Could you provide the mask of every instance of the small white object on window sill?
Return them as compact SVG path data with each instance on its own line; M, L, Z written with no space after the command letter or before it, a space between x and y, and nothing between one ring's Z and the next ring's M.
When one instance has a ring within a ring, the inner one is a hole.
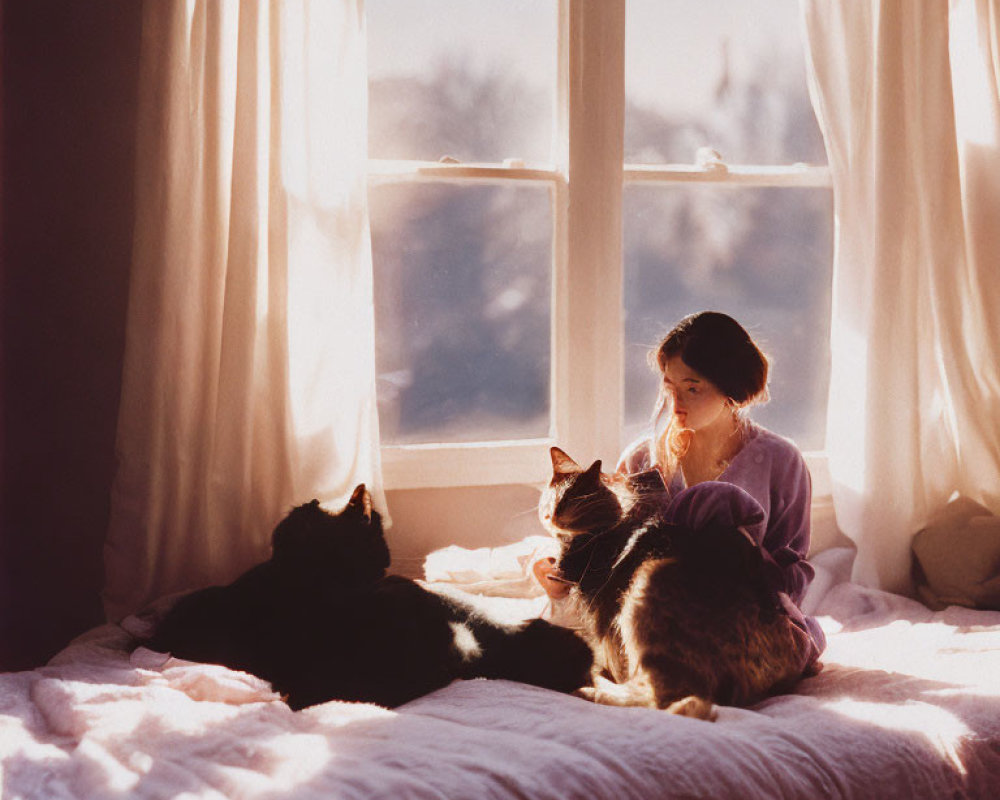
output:
M727 167L720 153L709 147L699 147L696 152L695 163L699 168L708 171L716 171L714 170L726 171Z

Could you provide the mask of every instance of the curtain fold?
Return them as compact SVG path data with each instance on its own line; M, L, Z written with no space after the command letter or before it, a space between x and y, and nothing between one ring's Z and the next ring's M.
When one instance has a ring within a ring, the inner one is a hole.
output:
M957 491L1000 513L1000 342L998 249L994 221L999 218L996 117L979 152L969 147L970 75L996 98L996 1L956 0L950 3L913 3L908 0L860 0L848 3L803 0L812 98L826 141L834 187L836 223L831 346L832 364L827 443L838 524L858 545L854 578L861 583L910 592L910 540L926 519ZM980 50L974 57L957 41L975 29Z
M271 529L291 505L316 497L336 508L358 482L368 483L383 511L375 398L373 296L366 188L367 87L363 8L360 0L243 0L221 3L194 0L151 0L144 5L137 157L136 220L111 522L105 549L105 609L114 620L158 596L230 579L267 555Z

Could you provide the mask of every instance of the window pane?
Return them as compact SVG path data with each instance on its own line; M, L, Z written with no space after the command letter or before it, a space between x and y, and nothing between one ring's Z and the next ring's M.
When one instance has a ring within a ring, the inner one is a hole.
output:
M828 343L832 252L832 197L828 189L782 188L759 189L701 185L665 187L629 186L625 193L625 368L626 382L625 443L636 437L648 422L658 388L658 377L647 364L647 352L684 315L706 309L726 312L741 322L771 359L771 402L751 410L751 417L780 434L791 437L803 450L821 449L824 445L826 397L829 373Z
M552 226L550 194L548 186L462 186L427 184L376 187L370 191L376 303L378 396L382 443L486 441L547 436L549 429Z
M713 147L730 163L789 164L798 162L824 164L827 158L808 96L798 0L755 0L749 3L730 0L629 0L627 5L625 161L632 163L693 163L699 146Z
M550 163L557 59L557 0L366 0L369 59L369 154L372 158L438 160L446 155L462 161L500 162L508 158Z

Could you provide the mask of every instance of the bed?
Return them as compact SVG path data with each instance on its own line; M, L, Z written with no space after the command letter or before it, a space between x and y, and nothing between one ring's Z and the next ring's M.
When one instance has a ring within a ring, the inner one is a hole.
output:
M87 632L39 670L0 675L0 746L3 798L329 798L860 798L1000 797L1000 613L951 607L935 613L915 601L848 583L850 551L835 549L816 556L817 577L806 600L806 611L818 616L829 640L822 673L801 683L794 694L773 697L751 709L721 708L714 724L647 709L597 706L579 698L505 681L461 681L392 711L371 705L332 702L293 713L263 680L219 667L176 660L134 644L150 618L137 617ZM544 601L524 578L525 548L484 553L452 549L427 560L427 579L511 616L537 614Z

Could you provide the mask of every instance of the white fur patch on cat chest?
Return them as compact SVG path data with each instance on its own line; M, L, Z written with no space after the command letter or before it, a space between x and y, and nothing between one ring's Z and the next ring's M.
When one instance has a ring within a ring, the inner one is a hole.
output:
M453 633L453 645L460 655L463 661L468 662L477 658L481 655L482 651L481 647L472 630L465 624L454 622L449 623Z

